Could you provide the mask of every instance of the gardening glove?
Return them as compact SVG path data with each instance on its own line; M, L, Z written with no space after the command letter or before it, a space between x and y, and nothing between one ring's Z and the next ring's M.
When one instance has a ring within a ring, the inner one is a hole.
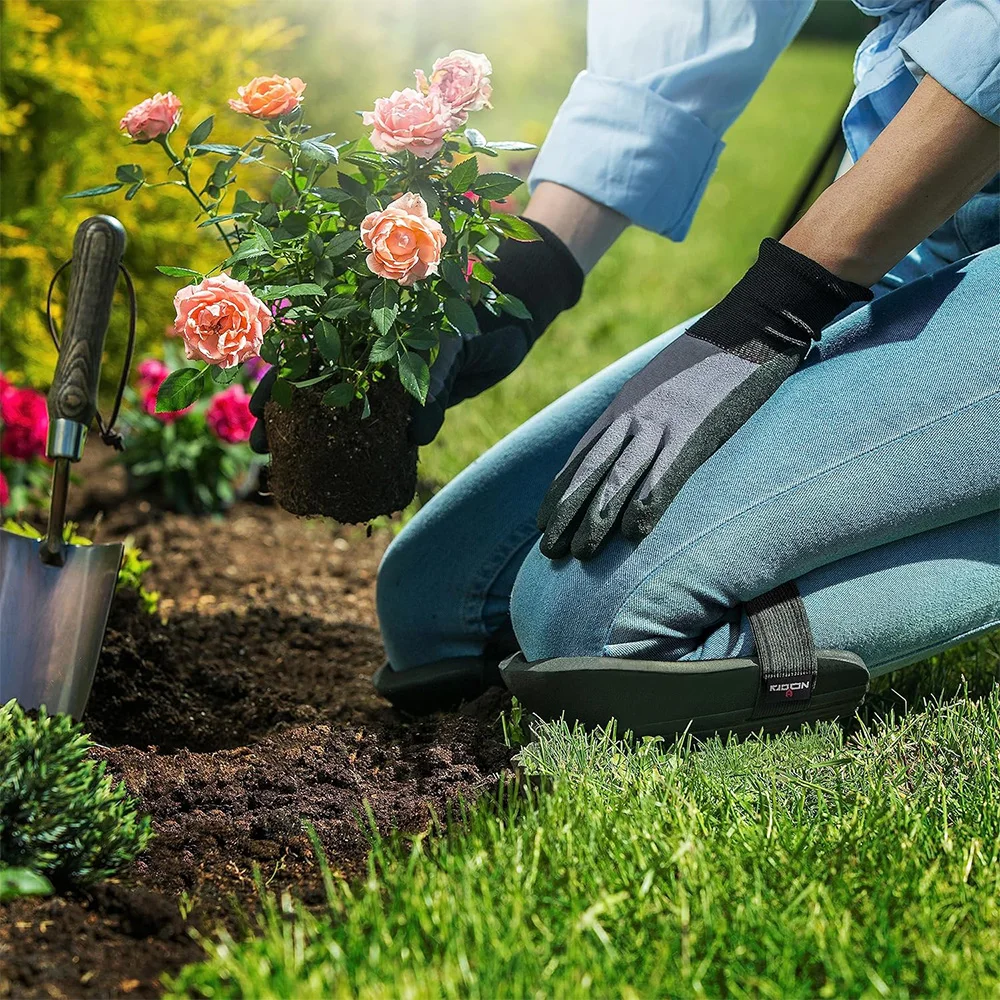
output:
M758 259L727 296L625 383L616 398L586 433L548 489L538 515L542 554L556 560L570 553L581 560L593 556L618 525L626 538L637 542L649 534L685 482L701 464L732 436L796 369L823 328L850 304L872 300L870 290L839 278L809 258L770 238L761 243Z
M497 289L521 300L531 313L531 319L519 319L507 314L493 315L480 304L474 309L480 334L442 335L438 354L431 368L428 395L424 406L415 403L409 430L410 440L419 445L430 444L442 426L446 409L489 388L513 372L523 360L536 340L559 314L575 305L581 294L584 276L581 268L559 237L535 220L528 220L541 238L530 242L507 240L500 245L497 260L489 263Z
M277 377L278 370L276 366L272 366L263 375L251 396L248 406L251 414L256 418L255 423L251 431L249 441L251 449L260 454L267 454L269 450L264 419L264 408L270 396L272 387Z

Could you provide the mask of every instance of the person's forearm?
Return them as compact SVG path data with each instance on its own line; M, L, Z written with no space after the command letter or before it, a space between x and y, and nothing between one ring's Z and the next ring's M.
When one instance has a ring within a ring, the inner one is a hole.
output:
M798 223L780 241L816 261L839 277L868 287L876 282L923 239L945 221L1000 169L1000 128L987 121L926 75L912 96L857 163L822 194Z
M537 186L523 214L529 221L533 219L545 225L561 239L585 273L589 272L630 223L623 215L571 189L552 182L541 182Z

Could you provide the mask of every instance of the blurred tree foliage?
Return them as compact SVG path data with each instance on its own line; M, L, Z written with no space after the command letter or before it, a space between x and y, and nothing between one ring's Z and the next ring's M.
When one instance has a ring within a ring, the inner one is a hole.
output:
M264 12L275 10L241 2L189 3L123 0L3 0L0 42L4 56L0 94L0 239L3 248L0 269L0 366L40 388L50 382L56 358L45 327L45 292L55 268L70 255L76 226L89 215L104 212L120 217L130 235L125 260L136 279L141 344L148 349L158 343L173 315L171 301L177 282L154 271L158 262L194 266L216 259L213 241L193 228L194 206L186 192L169 187L127 203L120 196L66 201L64 194L113 179L116 164L134 161L155 169L162 180L166 164L158 162L159 148L130 146L118 131L118 120L128 108L157 91L173 90L184 103L181 131L185 134L204 117L223 108L236 87L258 73L273 72L271 55L287 49L302 30ZM105 386L117 378L127 326L127 311L122 299L112 318L104 371ZM234 138L251 132L233 116L230 131Z

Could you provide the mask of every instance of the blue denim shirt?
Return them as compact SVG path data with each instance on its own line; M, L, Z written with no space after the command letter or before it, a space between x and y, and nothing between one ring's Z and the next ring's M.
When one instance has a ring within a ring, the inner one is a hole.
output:
M723 147L722 136L744 108L775 60L795 36L812 9L814 0L589 0L587 69L577 76L537 158L529 182L532 188L543 180L558 182L618 211L634 223L679 241L684 237ZM858 49L854 67L856 89L842 125L850 154L856 161L904 104L925 72L986 119L1000 125L1000 0L854 0L860 8L881 20ZM904 281L1000 241L998 181L994 180L893 271Z

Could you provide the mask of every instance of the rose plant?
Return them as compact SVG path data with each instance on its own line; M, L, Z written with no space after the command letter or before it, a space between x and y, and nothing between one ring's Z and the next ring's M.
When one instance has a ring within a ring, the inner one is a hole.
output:
M44 457L48 430L48 418L46 398L43 394L31 388L14 386L0 372L0 508L6 514L18 514L29 508L41 506L44 502L51 472L48 462Z
M159 504L184 512L205 513L221 511L255 486L260 463L247 444L253 422L248 406L250 394L266 367L257 358L239 368L236 382L175 412L158 408L158 398L166 381L181 360L173 344L166 345L167 361L147 357L136 366L136 380L126 391L121 418L125 431L126 447L119 457L127 470L130 492L155 498Z
M422 404L441 336L478 333L474 307L530 319L524 304L496 288L490 266L501 239L534 240L537 236L527 221L491 208L521 185L518 176L498 171L480 172L480 158L534 147L522 142L490 142L466 124L469 114L490 106L492 68L485 55L456 50L433 65L430 77L417 70L416 87L395 91L361 116L370 134L351 141L332 143L334 132L316 134L304 118L305 83L298 78L258 77L241 87L229 107L262 123L263 132L241 146L212 142L213 116L194 128L178 154L170 141L180 122L181 106L173 94L157 95L128 112L120 123L134 144L157 144L170 161L166 181L150 182L139 163L118 166L115 181L71 196L99 195L124 188L127 199L144 189L171 184L186 188L199 203L199 227L212 230L225 247L225 256L207 275L164 264L159 271L190 280L175 296L176 327L192 365L173 371L158 389L160 412L180 411L236 378L242 362L258 355L278 369L266 415L274 472L289 449L300 466L323 469L323 455L303 449L355 435L348 461L357 462L364 451L376 478L395 462L412 463L415 483L416 448L381 449L388 423L397 442L404 441L408 408L399 405L392 384ZM270 174L265 190L238 188L236 170L244 165ZM278 475L272 480L278 500L290 509L332 506L321 498L297 504L282 496ZM271 435L270 426L298 407L303 419L284 424L285 433ZM194 166L207 158L213 164L200 188L193 179ZM339 513L330 509L296 510L301 513ZM367 430L353 425L375 415Z

